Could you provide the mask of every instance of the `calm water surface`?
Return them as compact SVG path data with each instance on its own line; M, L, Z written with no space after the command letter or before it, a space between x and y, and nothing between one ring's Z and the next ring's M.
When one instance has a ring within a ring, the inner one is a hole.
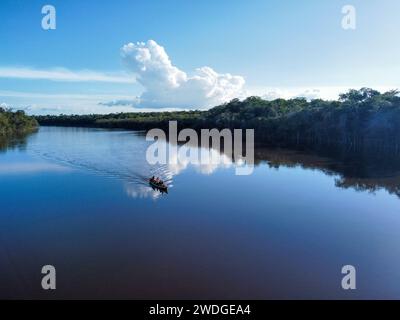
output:
M208 166L182 165L151 166L146 162L145 151L149 144L142 135L134 132L71 128L54 128L42 127L39 132L28 137L24 143L0 151L0 298L199 298L216 299L247 298L260 299L277 298L400 298L400 199L398 194L400 179L397 172L381 175L351 176L343 164L330 159L284 151L257 150L257 165L252 176L236 176L233 164ZM57 272L57 290L50 292L41 290L41 267L48 264L55 265ZM341 267L349 263L357 268L357 291L341 290ZM162 195L148 186L146 178L153 174L162 176L170 186L168 194Z

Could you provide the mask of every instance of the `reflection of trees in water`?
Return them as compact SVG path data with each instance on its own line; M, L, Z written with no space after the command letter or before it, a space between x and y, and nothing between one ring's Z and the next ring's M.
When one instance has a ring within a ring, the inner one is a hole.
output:
M288 167L300 167L304 169L308 169L319 170L328 175L335 176L335 183L337 187L344 188L352 188L358 191L367 191L374 192L380 189L386 189L390 194L395 194L400 198L400 155L392 153L367 149L363 149L356 151L350 151L345 148L337 148L291 149L273 148L257 146L254 151L255 158L254 162L256 166L264 163L268 164L271 168ZM4 152L11 149L18 149L22 150L26 149L28 134L5 137L0 137L0 152ZM129 171L129 181L138 180L136 184L141 186L134 191L131 185L127 190L129 194L137 196L148 196L147 193L152 191L149 187L147 182L146 175L134 178ZM197 167L201 169L200 172L209 174L219 167L226 165L226 161L231 159L230 165L235 165L234 159L229 155L221 152L221 162L211 167L201 167L198 163ZM180 173L188 164L184 163L183 167L178 167L158 168L163 172L151 172L162 177L166 172L170 172L172 176L170 178L164 177L166 181L172 180L173 175ZM46 144L43 148L47 150L52 146ZM187 147L198 148L198 145L189 145ZM123 158L118 163L125 163ZM219 154L221 150L213 150ZM117 137L119 142L121 137ZM118 166L119 171L122 166ZM80 153L80 159L83 157Z
M385 178L377 179L379 178L369 179L341 178L336 181L336 186L347 189L348 188L352 188L358 191L366 191L374 192L379 190L383 188L392 194L396 194L400 198L400 175L390 178Z
M360 150L357 152L350 152L344 149L328 149L320 150L316 149L310 150L280 149L261 148L259 147L255 149L255 165L266 162L270 167L279 168L280 166L289 167L300 167L306 169L315 169L323 172L328 175L338 175L335 183L337 187L344 188L352 188L358 191L365 191L374 192L380 189L386 189L390 194L395 194L400 197L400 155L380 153L370 150Z
M27 145L26 139L30 134L26 133L28 134L21 134L9 136L0 136L0 152L4 152L8 150L18 149L21 150L25 150L26 148L26 143Z
M272 168L278 168L282 166L290 168L297 167L322 171L324 173L331 176L336 176L335 185L341 188L352 188L358 191L366 191L373 192L383 189L400 197L400 154L395 152L391 149L378 148L374 145L362 148L352 149L345 147L333 147L329 148L325 146L310 148L282 148L266 147L258 145L254 151L254 162L255 166L266 163ZM224 152L221 145L221 150L217 150L227 159L231 159L233 165L236 165L232 155ZM191 147L200 147L197 145L191 145ZM243 150L247 149L243 143Z

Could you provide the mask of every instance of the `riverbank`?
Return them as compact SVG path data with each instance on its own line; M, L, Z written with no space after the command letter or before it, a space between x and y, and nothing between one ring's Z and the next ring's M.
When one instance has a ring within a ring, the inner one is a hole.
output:
M341 95L338 101L326 101L319 99L308 101L304 98L296 98L288 100L282 99L268 101L258 97L250 97L242 101L235 99L229 102L206 111L156 112L145 113L141 112L109 114L105 115L80 115L40 116L35 118L41 125L60 126L70 126L108 128L117 128L135 130L146 130L157 128L167 130L169 121L178 121L178 130L185 128L192 128L196 130L211 128L248 129L254 129L256 142L274 146L333 146L357 150L367 148L374 148L395 153L400 153L400 98L397 91L391 91L383 93L367 88L353 90Z

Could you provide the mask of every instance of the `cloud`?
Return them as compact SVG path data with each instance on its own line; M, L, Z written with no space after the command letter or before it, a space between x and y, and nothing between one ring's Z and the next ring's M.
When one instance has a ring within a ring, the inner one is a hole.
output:
M322 86L320 87L284 87L278 88L268 87L262 88L264 87L250 88L248 92L251 95L256 95L261 97L267 100L274 100L279 98L288 99L298 98L303 97L310 101L314 99L337 100L340 93L346 92L351 88L344 86ZM379 87L384 91L385 91L385 87Z
M297 95L298 98L304 98L308 100L308 101L316 99L319 99L321 96L321 91L318 89L308 89L304 91Z
M190 166L194 167L196 171L202 174L210 175L211 174L218 169L223 168L229 168L233 165L235 165L229 157L224 153L222 153L214 149L208 149L188 146L184 145L179 147L179 152L176 154L170 154L169 157L168 170L172 175L177 175L188 168ZM192 153L197 156L194 161L189 161L186 157L186 153Z
M128 196L132 198L151 198L154 200L156 200L162 196L161 192L154 190L148 185L137 185L126 183L125 182L124 189L125 191Z
M57 93L38 93L30 92L8 91L0 91L0 102L4 102L9 108L25 110L29 114L35 115L42 114L85 114L96 113L105 114L110 113L110 107L101 105L98 104L102 101L110 101L129 100L134 99L134 96L130 96L119 94L95 94L97 93L85 94ZM117 106L113 107L112 112L132 112L132 106L128 106Z
M63 68L57 68L45 70L42 70L25 67L16 67L10 68L4 67L0 67L0 78L6 78L38 80L64 81L71 82L99 82L122 83L135 83L135 78L130 75L123 73L108 73L86 70L73 71Z
M286 99L300 98L304 98L310 101L314 99L318 99L323 97L323 94L320 89L317 89L311 88L309 89L297 89L287 90L277 89L268 91L267 93L262 95L262 97L266 100L273 100L281 98ZM325 97L327 97L326 93L325 92ZM340 93L336 93L337 96Z
M204 67L198 68L191 77L185 72L173 65L169 57L163 47L159 45L153 40L150 40L145 43L141 42L135 43L128 43L121 48L121 56L124 63L129 69L135 73L137 82L143 86L144 90L135 106L139 107L158 108L178 107L183 108L201 108L213 106L230 100L243 94L243 89L245 82L244 77L228 74L219 74L209 67Z
M135 100L114 100L106 102L99 102L98 105L106 106L110 107L119 106L129 106L133 107L137 105L139 101L138 99L133 99Z

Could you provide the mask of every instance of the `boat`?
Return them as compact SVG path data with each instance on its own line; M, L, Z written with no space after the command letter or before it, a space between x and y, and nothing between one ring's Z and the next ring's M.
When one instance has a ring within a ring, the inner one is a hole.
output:
M154 181L150 179L149 180L149 184L154 188L159 190L163 192L167 192L168 191L168 187L163 183L162 184L158 184Z

